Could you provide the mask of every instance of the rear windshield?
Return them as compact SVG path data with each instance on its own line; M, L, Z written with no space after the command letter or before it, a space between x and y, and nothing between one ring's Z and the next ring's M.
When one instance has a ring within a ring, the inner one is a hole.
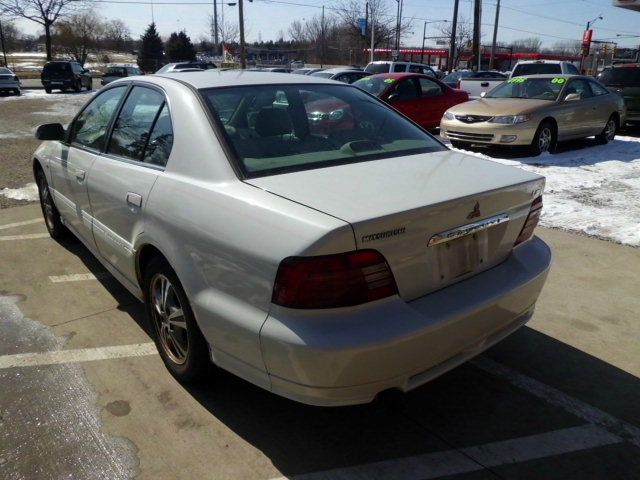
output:
M12 74L12 73L9 69L1 67L0 68L0 74L6 75L7 74Z
M629 86L640 87L640 67L618 67L614 68L607 68L598 76L598 80L605 85L622 86L626 87Z
M250 177L270 175L370 160L391 158L406 155L445 150L443 146L427 133L405 119L383 103L355 88L339 85L287 85L273 85L219 88L203 90L202 95L215 118L224 130L227 142L232 150L244 175Z
M458 72L454 72L449 74L445 76L442 80L445 83L454 83L458 81L459 79L464 78L468 78L474 76L474 72L470 71L462 71Z
M484 98L508 98L531 99L548 100L555 101L567 80L563 77L555 78L536 78L514 77L501 84L489 92Z
M44 72L69 72L70 70L70 65L67 63L49 63L51 64L46 64L43 69Z
M330 79L333 75L333 73L331 72L325 72L319 71L321 72L315 72L310 75L312 76Z
M389 63L371 63L366 66L365 71L369 73L375 74L380 73L389 73L390 65ZM404 65L402 70L403 72L404 70Z
M512 76L534 75L539 74L561 74L561 68L560 64L555 64L535 63L533 64L525 64L517 65L514 70Z
M106 75L111 76L125 76L125 72L126 72L124 67L109 67L106 72Z

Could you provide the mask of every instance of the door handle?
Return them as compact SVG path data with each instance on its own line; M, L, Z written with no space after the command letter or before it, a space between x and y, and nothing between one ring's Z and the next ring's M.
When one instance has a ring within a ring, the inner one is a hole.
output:
M481 82L481 87L487 87L489 86L489 82Z
M76 170L75 175L77 180L82 182L83 180L84 182L86 172L83 170Z
M138 194L131 192L127 192L126 198L127 204L134 206L141 207L142 203L142 196Z

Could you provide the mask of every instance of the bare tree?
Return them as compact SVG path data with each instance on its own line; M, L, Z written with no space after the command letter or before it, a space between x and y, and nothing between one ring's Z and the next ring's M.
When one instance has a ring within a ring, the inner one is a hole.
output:
M104 26L96 14L92 11L77 14L61 21L56 25L54 38L57 46L63 50L65 54L71 57L82 65L86 62L88 55L97 51L98 41L104 30Z
M103 42L105 48L117 51L127 51L127 43L130 39L130 29L121 19L114 19L109 21L104 25Z
M530 38L519 39L511 42L510 47L512 47L514 51L520 52L524 52L528 53L530 52L537 53L541 51L542 42L540 38L536 37L528 37Z
M455 41L455 48L453 56L453 60L452 69L457 68L458 63L462 54L465 49L470 49L471 47L473 35L473 28L471 23L463 17L461 17L457 25ZM439 29L440 33L448 38L451 38L452 28L452 23L442 23Z
M562 40L554 43L550 49L548 49L549 53L561 55L574 56L578 56L581 54L582 46L581 41L577 40Z
M45 34L47 60L52 60L52 27L59 19L71 14L84 6L85 0L0 0L0 12L4 12L8 15L13 17L26 19L37 23L43 26Z
M4 52L8 53L16 50L18 42L22 35L20 31L13 22L9 22L2 20L2 32Z
M226 44L237 43L239 36L239 28L237 23L233 23L225 19L219 18L218 21L218 34L221 44ZM208 17L210 31L212 38L214 35L214 29L213 14ZM245 36L247 30L245 28ZM218 54L221 52L216 52L214 53Z

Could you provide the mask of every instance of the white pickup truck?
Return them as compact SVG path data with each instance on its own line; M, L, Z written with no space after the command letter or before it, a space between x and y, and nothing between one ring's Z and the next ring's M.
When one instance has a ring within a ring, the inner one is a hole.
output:
M458 80L458 89L466 91L472 99L481 97L483 92L485 93L507 80L507 76L498 72L488 71L482 71L478 72L473 72L471 76L464 76Z

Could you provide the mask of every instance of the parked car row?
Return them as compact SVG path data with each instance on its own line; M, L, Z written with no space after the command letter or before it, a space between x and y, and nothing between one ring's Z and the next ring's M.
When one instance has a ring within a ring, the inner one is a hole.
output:
M9 69L4 67L0 67L0 92L8 92L13 93L17 95L21 95L21 85L20 80L18 76L14 74L14 72Z

